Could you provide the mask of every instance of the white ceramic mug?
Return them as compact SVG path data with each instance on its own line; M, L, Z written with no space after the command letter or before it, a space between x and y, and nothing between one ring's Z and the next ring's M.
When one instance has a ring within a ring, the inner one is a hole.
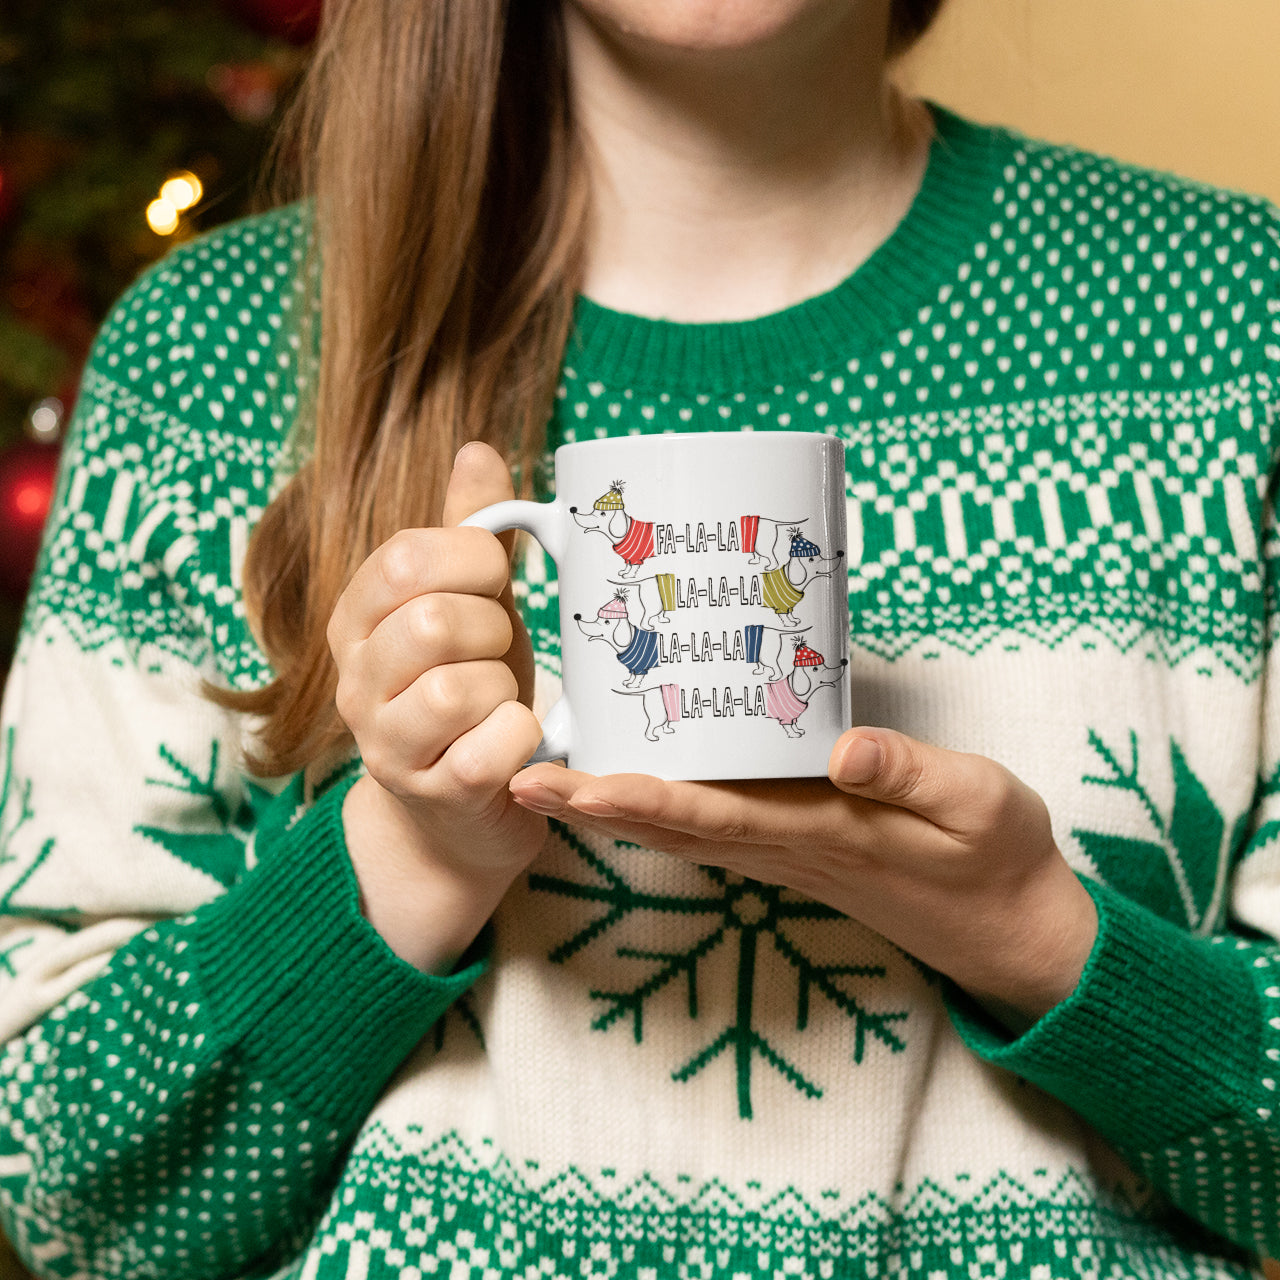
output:
M673 780L825 776L832 745L850 725L844 445L823 434L780 432L627 436L565 445L556 451L554 502L507 501L485 508L463 522L497 532L518 527L536 537L558 566L563 695L543 720L544 739L534 760L566 758L571 767L593 773L642 772Z

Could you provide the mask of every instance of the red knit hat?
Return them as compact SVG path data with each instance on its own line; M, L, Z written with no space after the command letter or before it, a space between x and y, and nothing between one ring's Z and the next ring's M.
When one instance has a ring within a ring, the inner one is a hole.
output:
M823 656L813 649L800 642L795 649L794 662L794 667L804 667L821 666L824 662Z

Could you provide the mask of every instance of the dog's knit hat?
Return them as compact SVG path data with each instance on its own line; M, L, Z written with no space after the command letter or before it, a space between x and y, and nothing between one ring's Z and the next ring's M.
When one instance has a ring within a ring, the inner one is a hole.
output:
M796 528L791 531L790 556L794 558L816 558L821 556L820 548L815 544L805 539Z
M811 667L823 665L824 660L821 654L806 645L802 641L797 643L794 658L794 667Z
M603 619L612 618L627 619L626 598L624 592L618 592L598 610L597 617Z
M593 510L602 511L622 510L624 505L622 494L623 482L615 480L608 491L595 500Z

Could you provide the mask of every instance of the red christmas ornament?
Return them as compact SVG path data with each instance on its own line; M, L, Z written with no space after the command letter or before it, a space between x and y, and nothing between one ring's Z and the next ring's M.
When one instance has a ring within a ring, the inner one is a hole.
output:
M225 0L226 6L248 26L264 35L285 40L297 45L305 45L315 37L320 20L321 0Z
M19 603L26 595L37 558L43 528L52 503L60 446L57 438L63 409L56 401L42 401L33 411L32 437L0 451L0 595Z

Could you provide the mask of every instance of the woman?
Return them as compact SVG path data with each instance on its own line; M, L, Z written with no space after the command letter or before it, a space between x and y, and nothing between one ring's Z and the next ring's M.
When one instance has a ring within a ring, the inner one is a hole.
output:
M361 4L332 5L294 137L314 197L181 248L126 296L95 348L5 711L6 1106L0 1175L6 1226L37 1272L100 1276L1243 1276L1279 1244L1280 1161L1275 719L1269 694L1271 426L1277 413L1280 223L1266 205L967 123L891 89L889 59L926 26L934 6L855 0L766 3ZM585 434L761 427L835 431L849 443L855 729L836 745L829 782L714 785L525 768L557 666L552 593L536 552L509 571L505 549L461 519L537 479L543 451Z

